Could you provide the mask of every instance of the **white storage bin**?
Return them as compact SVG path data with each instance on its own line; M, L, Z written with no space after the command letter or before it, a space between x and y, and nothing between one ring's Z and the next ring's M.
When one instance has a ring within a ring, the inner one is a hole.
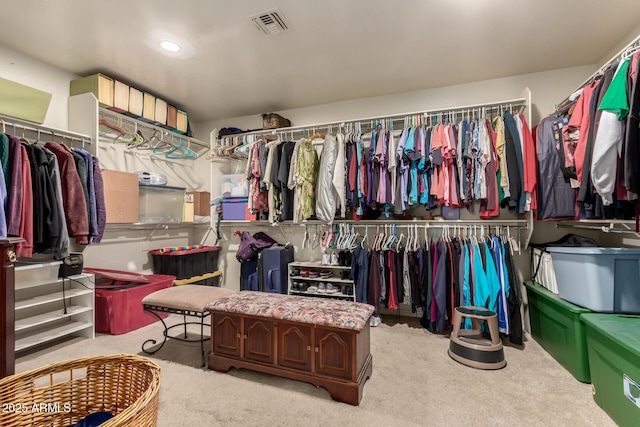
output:
M183 208L185 199L186 188L179 187L161 186L139 185L139 223L180 223L182 219Z
M640 249L585 247L548 247L547 251L551 253L559 294L562 299L597 312L622 313L640 314Z
M247 198L249 194L249 184L244 174L234 174L230 175L221 175L221 190L222 198L226 199L235 198Z

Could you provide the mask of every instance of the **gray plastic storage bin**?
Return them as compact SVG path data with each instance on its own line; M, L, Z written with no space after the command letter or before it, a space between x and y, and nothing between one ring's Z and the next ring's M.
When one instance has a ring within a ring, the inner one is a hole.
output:
M548 247L547 251L551 253L559 294L562 299L597 312L640 314L640 250L636 249L614 248L576 247Z

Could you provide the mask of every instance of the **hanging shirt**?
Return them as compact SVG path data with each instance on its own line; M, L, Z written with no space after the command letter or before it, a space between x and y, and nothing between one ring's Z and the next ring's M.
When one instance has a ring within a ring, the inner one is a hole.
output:
M59 225L58 223L59 231L57 237L54 241L52 246L51 251L56 259L62 259L69 256L69 250L70 240L65 218L60 177L60 172L57 159L53 153L49 150L45 150L50 160L52 166L50 178L53 186L56 197L55 207L54 208L58 210ZM97 216L96 217L96 223L95 227L96 237L99 243L99 236ZM93 168L93 158L92 160L92 170ZM93 169L92 171L92 178L93 176Z
M496 236L493 236L491 242L491 253L495 265L500 288L498 300L498 310L497 312L500 332L507 334L509 334L509 314L508 307L509 283L505 273L506 273L504 261L502 253L502 246L500 238Z
M297 167L298 173L298 184L300 187L299 199L300 203L300 220L304 220L308 219L315 214L315 200L316 196L315 192L316 178L318 174L319 167L319 163L316 151L311 141L305 139L301 145L298 154L298 163Z
M78 154L83 158L85 165L87 177L88 204L89 212L89 221L90 235L93 237L98 235L98 230L96 212L96 198L94 186L93 165L93 156L88 151L81 149L74 149L74 153Z
M589 130L590 121L589 108L593 92L598 82L594 82L584 88L582 94L578 100L575 108L568 125L563 128L563 135L567 133L579 130L579 136L574 155L577 181L579 186L581 181L585 155L587 139Z
M523 189L524 173L522 149L522 145L520 141L516 123L514 117L508 112L504 112L504 119L505 127L506 131L505 134L507 146L507 158L509 162L509 174L511 198L509 202L509 207L519 213L523 213L526 201Z
M337 152L335 164L335 168L333 178L333 187L335 192L336 210L339 210L340 218L345 218L346 214L346 151L345 136L341 133L337 133Z
M518 118L522 126L524 162L524 188L527 199L526 211L534 210L537 209L537 199L536 195L537 187L537 163L534 143L532 134L530 129L523 114L519 114Z
M7 189L9 193L8 197L7 216L7 232L9 236L20 236L20 227L23 192L22 171L22 148L19 139L12 135L8 135L9 141L9 160L11 165L10 170L10 183Z
M68 231L70 236L74 236L78 244L88 244L89 228L88 211L81 181L72 155L66 147L57 143L49 142L44 145L48 149L57 157L60 173L64 210L66 217Z
M93 159L93 167L94 189L96 197L96 207L97 229L97 234L93 239L93 243L100 243L103 237L106 226L106 208L104 196L104 188L102 172L98 158L94 156Z
M337 139L332 135L327 134L325 138L324 145L318 168L318 173L316 185L316 192L315 209L316 217L321 221L331 224L335 216L337 204L337 190L334 186L334 176L339 148ZM344 182L344 177L342 174L339 181Z
M2 207L0 210L0 237L5 238L7 237L7 223L5 213L5 208L7 204L7 196L8 194L5 182L5 177L3 169L0 173L0 202L2 203ZM8 155L8 149L7 152Z
M409 161L409 175L408 179L409 183L408 196L408 205L412 206L418 203L418 168L416 160L417 156L418 156L416 144L416 134L417 128L411 128L408 135L404 148L404 153Z
M387 167L390 178L390 186L391 190L389 202L391 205L395 207L396 203L398 177L397 174L398 161L397 150L393 133L392 130L389 134L387 157L388 161Z
M15 245L17 256L30 258L33 254L34 245L33 240L33 204L32 181L29 158L26 148L21 145L22 178L21 176L23 192L19 235L25 240Z
M505 198L510 197L509 186L509 175L507 163L506 142L505 137L504 124L502 116L496 116L493 120L494 129L496 133L496 150L499 160L499 169L501 178L499 184L502 189Z
M289 189L293 191L293 204L294 208L293 213L293 222L297 224L300 220L300 187L298 183L299 180L298 175L298 153L301 145L304 139L299 139L295 144L291 159L291 165L288 178L287 185Z

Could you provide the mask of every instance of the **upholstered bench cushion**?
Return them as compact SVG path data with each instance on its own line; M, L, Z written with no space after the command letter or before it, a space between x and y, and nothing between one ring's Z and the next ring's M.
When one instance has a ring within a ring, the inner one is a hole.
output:
M326 326L359 331L363 329L375 309L366 304L313 297L303 297L261 292L243 291L217 299L206 305L207 310L243 314L310 324L318 326Z
M207 304L218 299L236 293L228 289L210 286L198 285L182 285L168 288L151 293L142 299L142 304L146 305L169 308L179 310L186 310L200 312L205 312Z

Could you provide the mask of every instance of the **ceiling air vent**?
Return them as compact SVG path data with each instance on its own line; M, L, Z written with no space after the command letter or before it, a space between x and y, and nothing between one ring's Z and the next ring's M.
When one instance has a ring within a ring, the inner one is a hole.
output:
M253 16L252 15L251 19L256 27L267 35L276 35L289 29L289 27L282 12L277 9L273 9Z

